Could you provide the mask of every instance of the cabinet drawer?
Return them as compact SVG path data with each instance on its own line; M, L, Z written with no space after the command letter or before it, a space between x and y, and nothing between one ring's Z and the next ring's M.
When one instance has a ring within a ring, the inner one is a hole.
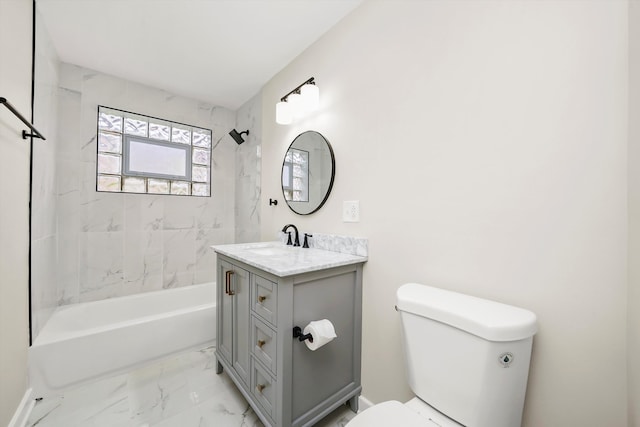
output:
M263 408L265 413L272 419L275 419L276 398L277 394L276 385L276 380L271 377L260 365L256 360L253 360L253 366L251 380L252 394Z
M252 351L256 359L263 363L274 375L276 375L277 347L276 333L269 327L255 316L252 316Z
M252 298L252 308L255 313L267 322L273 325L276 323L277 301L277 287L275 283L261 277L257 275L253 275Z

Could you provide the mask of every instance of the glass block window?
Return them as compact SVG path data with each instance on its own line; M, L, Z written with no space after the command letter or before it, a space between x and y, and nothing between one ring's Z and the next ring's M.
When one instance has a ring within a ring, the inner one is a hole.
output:
M206 197L211 196L211 167L212 131L210 130L107 107L99 106L98 111L97 148L97 191L180 195Z
M289 149L285 157L282 173L282 185L286 201L309 202L309 154L307 151L295 149Z

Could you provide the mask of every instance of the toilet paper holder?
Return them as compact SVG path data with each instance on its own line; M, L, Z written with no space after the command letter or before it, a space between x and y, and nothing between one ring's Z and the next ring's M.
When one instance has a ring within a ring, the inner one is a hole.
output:
M310 342L313 342L313 338L311 333L304 335L301 328L299 326L295 326L293 329L293 336L294 338L298 338L300 342L302 342L308 339L309 339Z

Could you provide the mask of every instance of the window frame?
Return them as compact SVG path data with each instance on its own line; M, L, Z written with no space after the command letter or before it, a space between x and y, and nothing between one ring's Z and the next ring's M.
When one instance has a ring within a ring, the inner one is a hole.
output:
M158 140L150 138L127 134L124 134L122 144L122 160L121 175L125 176L144 177L156 179L165 179L181 181L192 181L192 170L193 166L192 153L192 146L180 143ZM147 144L177 149L185 150L185 175L174 175L150 172L131 171L130 166L131 157L130 152L130 144L132 139L136 142L142 142Z
M96 137L95 192L202 197L212 197L213 150L214 146L212 129L151 116L102 105L97 105ZM185 176L130 170L130 141L183 150L185 154ZM128 119L146 122L145 136L128 133L127 124ZM168 126L168 134L160 135L161 139L148 137L154 125ZM119 156L120 166L119 172L116 173L113 163L101 163L101 158ZM184 139L186 135L173 134L177 128L188 133L188 141ZM199 179L194 181L194 173L197 168L199 173L195 177ZM109 140L118 142L109 146ZM109 166L112 170L106 170L105 165Z

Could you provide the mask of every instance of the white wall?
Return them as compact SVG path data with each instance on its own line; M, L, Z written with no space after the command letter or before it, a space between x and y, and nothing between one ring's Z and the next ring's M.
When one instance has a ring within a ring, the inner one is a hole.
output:
M29 191L29 141L23 140L20 134L25 127L2 105L0 112L0 304L0 425L8 425L27 388L28 310ZM7 98L26 118L31 118L31 103L32 9L30 0L0 0L0 85L0 96Z
M629 187L629 254L628 325L629 397L629 426L640 427L640 265L638 261L640 257L640 120L640 56L640 2L631 1L629 11L629 127L628 179Z
M263 89L263 146L262 239L271 239L283 225L293 221L301 230L369 237L371 255L364 272L363 394L373 401L411 397L405 382L397 313L393 310L396 288L408 281L423 282L531 309L539 316L524 417L524 426L627 426L626 332L627 174L627 6L626 2L537 1L369 1L357 9L277 75ZM333 192L323 209L310 217L295 216L284 203L269 208L268 198L282 199L279 181L282 158L291 139L307 128L322 132L335 148L337 173ZM303 122L288 126L275 125L274 110L278 98L312 75L321 89L321 110ZM341 208L343 200L360 200L361 223L341 223Z

